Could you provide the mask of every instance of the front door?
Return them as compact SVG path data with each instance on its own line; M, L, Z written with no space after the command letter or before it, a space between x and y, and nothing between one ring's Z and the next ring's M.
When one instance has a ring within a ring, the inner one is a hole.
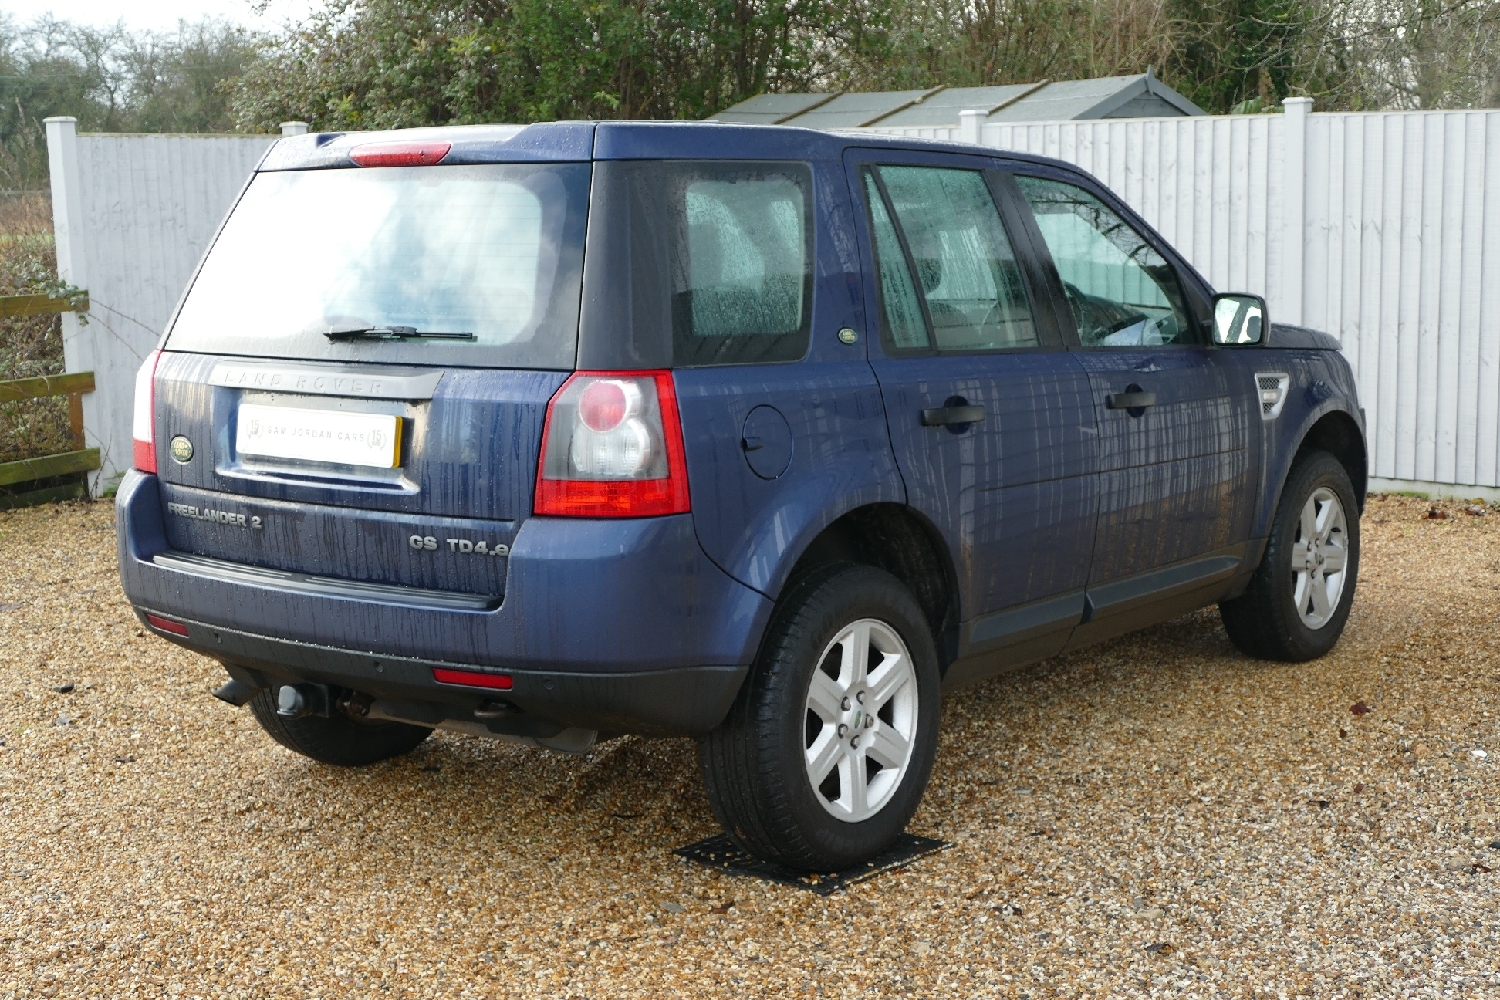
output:
M878 280L867 283L871 315L881 317L879 346L870 350L909 504L930 519L953 553L963 618L947 683L963 683L1003 666L1057 653L1082 614L1095 521L1095 430L1089 377L1061 340L1052 312L1038 306L1040 271L1012 235L1001 176L988 159L884 152L852 151L851 166Z
M1142 621L1203 602L1203 593L1233 576L1248 538L1256 504L1258 451L1250 446L1259 425L1255 386L1210 343L1187 285L1159 249L1095 193L1055 177L1016 176L1017 185L1055 268L1050 277L1060 284L1078 360L1088 372L1100 437L1100 508L1089 583L1089 623L1079 629L1076 641L1090 641L1135 627Z

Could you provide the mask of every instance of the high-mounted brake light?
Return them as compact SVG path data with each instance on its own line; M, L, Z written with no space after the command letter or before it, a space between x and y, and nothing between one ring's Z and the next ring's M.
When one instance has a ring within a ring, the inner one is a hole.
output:
M360 144L352 148L349 154L351 161L362 167L391 166L424 166L438 164L451 150L451 143L427 141L397 141Z
M633 372L576 372L561 386L547 407L534 503L534 513L545 516L604 517L641 517L685 513L691 509L682 432L672 376L669 371Z
M474 671L460 670L445 668L433 668L433 675L435 680L442 683L503 690L510 690L513 684L511 675Z
M157 473L157 463L154 442L154 376L161 351L152 351L145 359L136 376L133 412L133 464L136 469L150 473Z

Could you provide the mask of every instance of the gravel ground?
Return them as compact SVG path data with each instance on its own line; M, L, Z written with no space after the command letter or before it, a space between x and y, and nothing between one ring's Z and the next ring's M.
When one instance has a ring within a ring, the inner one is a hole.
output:
M1500 688L1500 511L1477 516L1452 503L1434 520L1424 500L1374 499L1365 517L1364 573L1346 638L1328 659L1300 666L1259 663L1237 656L1210 610L985 684L949 699L935 777L911 830L952 841L951 849L832 897L715 874L671 856L671 849L716 832L688 741L616 740L583 760L440 733L408 758L353 772L319 766L272 745L250 717L208 697L223 675L216 665L141 633L118 591L110 504L53 506L0 517L0 997L504 997L723 996L1500 996L1500 742L1495 695Z

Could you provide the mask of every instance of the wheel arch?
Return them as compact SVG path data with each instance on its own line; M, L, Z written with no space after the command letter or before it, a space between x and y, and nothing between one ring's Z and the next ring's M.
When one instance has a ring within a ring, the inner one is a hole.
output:
M876 502L853 508L826 526L802 549L777 596L778 601L801 577L824 566L844 562L873 566L889 572L909 589L922 608L932 630L942 670L955 658L961 613L957 574L953 560L936 527L916 510L902 503Z
M1346 469L1355 492L1359 512L1363 513L1368 477L1367 455L1364 434L1356 417L1344 408L1328 405L1309 416L1300 432L1295 438L1295 446L1284 451L1275 469L1276 478L1268 481L1266 493L1258 520L1258 537L1264 537L1279 505L1288 478L1298 459L1309 450L1323 450L1333 455Z
M1341 409L1335 409L1320 416L1304 434L1288 467L1288 471L1302 453L1314 449L1328 452L1340 461L1349 475L1360 512L1364 510L1368 473L1367 448L1363 433L1358 423L1350 413Z

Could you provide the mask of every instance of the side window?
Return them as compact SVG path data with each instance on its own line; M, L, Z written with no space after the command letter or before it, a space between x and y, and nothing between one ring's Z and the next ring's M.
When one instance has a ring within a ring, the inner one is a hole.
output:
M692 367L798 361L808 353L813 312L816 233L813 172L809 163L792 161L664 160L596 160L590 188L581 316L578 326L579 350L584 356L608 361L608 367Z
M687 243L685 282L679 293L690 303L691 334L700 337L785 335L801 325L806 257L805 207L801 188L791 177L771 177L735 180L699 179L687 182L684 193Z
M1015 255L983 175L974 170L905 166L882 166L866 174L886 324L892 347L898 350L918 348L963 352L1038 346L1039 339Z
M1077 186L1052 180L1016 175L1016 181L1031 210L1057 268L1083 346L1151 346L1202 342L1189 318L1178 275L1166 260L1137 232L1099 199Z
M925 349L930 346L920 301L896 231L872 174L867 172L865 176L866 196L871 207L872 225L883 309L887 334L893 346L899 350Z

